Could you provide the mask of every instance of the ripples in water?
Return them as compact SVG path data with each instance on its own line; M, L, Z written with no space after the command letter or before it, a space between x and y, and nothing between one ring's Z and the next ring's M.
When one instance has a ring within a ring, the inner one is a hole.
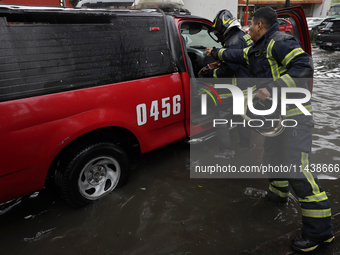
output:
M313 48L313 55L312 53L314 64L314 78L340 78L340 61L339 63L340 56L340 52L336 51L330 51L322 50L317 48Z
M313 94L312 99L315 124L313 145L313 152L320 150L326 151L329 150L340 151L340 145L339 141L340 135L339 121L340 111L340 101L339 99L340 91L339 87L340 79L325 79L316 78L314 81Z

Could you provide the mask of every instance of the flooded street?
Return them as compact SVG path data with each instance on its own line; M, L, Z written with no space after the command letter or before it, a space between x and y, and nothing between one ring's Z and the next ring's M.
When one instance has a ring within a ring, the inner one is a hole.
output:
M2 255L79 254L119 254L126 255L157 254L190 255L195 254L236 254L301 227L301 214L298 200L291 194L288 206L274 206L262 198L268 187L268 179L190 179L190 147L182 142L178 142L141 156L132 166L128 184L84 209L74 210L61 200L52 186L30 196L25 197L0 205L0 242ZM313 48L313 56L315 68L314 90L312 98L315 122L313 138L313 152L312 161L316 164L340 164L340 127L339 123L340 109L340 52L329 52ZM333 216L340 213L340 197L339 180L336 175L330 176L321 175L321 184L328 194L331 203ZM262 137L254 133L253 140L257 146L253 151L236 151L236 157L232 160L244 165L262 161ZM237 134L235 128L231 134Z

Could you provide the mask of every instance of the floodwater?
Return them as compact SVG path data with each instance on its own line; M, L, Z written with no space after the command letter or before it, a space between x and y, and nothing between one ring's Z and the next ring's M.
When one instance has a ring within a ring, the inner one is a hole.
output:
M299 204L296 198L291 194L288 206L274 206L261 198L268 187L268 181L264 179L190 179L190 148L182 142L179 142L141 156L132 166L130 178L127 185L89 206L76 211L62 201L52 187L5 204L0 205L0 233L1 255L54 254L120 254L124 255L157 254L189 255L194 254L236 254L241 251L253 248L259 244L301 227L301 217ZM313 137L313 163L340 164L339 119L340 114L339 85L340 52L328 52L313 48L313 55L315 67L315 79L313 95L313 106L316 125ZM339 179L321 179L321 184L326 191L330 199L333 215L340 213L340 198ZM243 164L251 164L250 160L255 158L260 161L262 156L262 138L254 134L253 139L257 146L253 151L237 151L236 160Z

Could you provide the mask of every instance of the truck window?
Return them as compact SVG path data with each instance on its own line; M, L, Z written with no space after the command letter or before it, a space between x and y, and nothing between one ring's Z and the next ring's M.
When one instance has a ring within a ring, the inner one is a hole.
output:
M340 15L340 5L334 5L332 6L331 6L329 11L328 14L329 16Z
M24 12L17 14L9 14L5 17L0 17L0 51L4 53L0 70L3 74L0 80L0 102L5 101L97 86L172 73L175 71L171 57L171 53L166 40L163 16L157 15L151 19L147 16L137 15L132 19L130 16L122 14L118 17L115 13L111 12L97 14L93 12L73 13L69 12L59 15L44 13ZM157 27L159 31L150 31L150 27Z
M196 78L200 69L206 65L215 61L212 57L208 57L205 52L206 48L211 47L221 47L221 44L217 43L209 36L208 32L210 28L209 26L203 23L195 22L183 22L180 28L181 34L187 48L188 54L192 63L193 69Z

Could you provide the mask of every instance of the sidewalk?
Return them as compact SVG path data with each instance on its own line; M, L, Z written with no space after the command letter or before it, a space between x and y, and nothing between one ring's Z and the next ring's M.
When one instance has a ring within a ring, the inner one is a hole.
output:
M315 250L311 252L305 253L300 253L293 251L290 247L290 241L294 238L300 235L300 229L291 232L270 241L261 244L256 247L252 250L248 251L244 251L238 254L239 255L289 255L293 254L295 255L299 254L318 255L340 255L340 215L336 215L332 220L333 226L333 231L335 236L335 240L332 244L325 246L320 246Z

